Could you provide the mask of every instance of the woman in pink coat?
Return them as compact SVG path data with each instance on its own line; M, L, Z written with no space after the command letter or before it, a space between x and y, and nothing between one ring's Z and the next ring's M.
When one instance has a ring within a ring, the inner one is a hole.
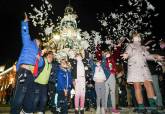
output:
M152 108L151 114L159 114L155 108L156 108L155 97L156 99L154 91L152 84L152 79L148 66L146 62L148 60L152 60L161 59L161 56L157 56L149 54L149 53L144 46L141 45L141 38L139 33L135 32L132 35L133 39L133 43L129 44L126 49L126 52L120 56L123 56L123 59L128 59L128 70L127 81L128 83L133 84L135 90L135 94L138 105L138 113L141 114L145 114L146 112L145 108L144 110L143 97L141 92L142 88L141 84L144 84L144 86L146 90L149 102L149 103Z

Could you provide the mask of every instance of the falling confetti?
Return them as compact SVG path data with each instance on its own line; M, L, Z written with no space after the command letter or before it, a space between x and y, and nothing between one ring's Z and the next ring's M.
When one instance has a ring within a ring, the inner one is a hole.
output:
M28 12L29 16L30 20L31 19L34 26L39 28L40 30L41 28L41 33L39 33L42 37L46 37L50 35L52 33L54 26L53 21L51 16L54 15L53 8L53 7L50 1L46 0L42 0L38 1L37 2L36 4L31 1L33 0L29 0L29 3L31 3L29 6L31 10ZM38 5L38 3L40 4L42 5Z
M152 29L153 27L151 19L154 17L159 15L155 10L157 9L147 0L128 0L127 4L121 4L119 8L114 11L109 13L109 15L103 14L105 13L99 14L97 14L97 18L99 23L101 24L103 29L101 30L106 30L107 33L106 36L107 37L111 39L109 40L104 41L108 44L116 44L119 38L120 39L122 37L126 37L130 39L130 34L134 31L138 31L142 34L142 38L147 38L152 36Z

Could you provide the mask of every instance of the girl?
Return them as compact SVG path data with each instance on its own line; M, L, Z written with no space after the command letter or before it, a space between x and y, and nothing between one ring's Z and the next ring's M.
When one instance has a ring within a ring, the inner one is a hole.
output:
M96 114L101 114L99 113L104 114L105 114L105 82L106 78L103 68L101 64L101 61L96 60L96 65L94 65L94 75L93 79L95 82L95 89L97 97L97 105ZM101 105L103 107L100 107L100 103Z
M109 71L109 74L106 73L106 77L107 79L105 83L106 90L105 97L105 104L106 102L105 106L107 112L108 110L107 105L108 99L109 92L111 96L112 107L112 111L113 113L117 113L119 112L116 108L116 93L115 95L116 89L116 77L115 79L116 71L116 61L120 54L119 51L120 53L120 47L119 47L114 51L113 55L111 52L107 52L103 55L103 59L102 61L104 64L105 65L104 68L106 68L106 71Z
M86 78L88 67L87 65L88 63L89 62L84 59L83 58L81 54L82 53L78 53L77 52L76 57L75 59L77 60L72 60L71 62L72 68L72 72L74 80L75 94L75 114L79 114L79 103L80 105L80 113L83 114L84 114L84 109L85 97L86 87L85 89L86 85Z
M141 45L141 38L139 33L135 32L134 32L132 36L133 38L133 43L129 44L127 48L125 53L120 56L123 56L123 59L127 59L128 57L128 71L127 82L134 85L136 99L138 104L138 113L140 114L144 114L147 112L144 110L143 97L141 92L142 88L141 84L144 84L144 86L146 90L150 106L152 107L156 107L155 99L155 95L154 90L152 84L152 79L148 66L146 62L148 60L156 60L154 59L161 57L159 56L155 57L154 55L149 54L149 53L144 46ZM159 114L159 112L154 108L152 108L151 114Z

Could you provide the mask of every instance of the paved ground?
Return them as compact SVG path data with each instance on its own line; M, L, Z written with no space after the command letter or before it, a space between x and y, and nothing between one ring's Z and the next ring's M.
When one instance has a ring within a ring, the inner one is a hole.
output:
M121 113L119 114L138 114L133 112L133 108L124 108L120 111ZM0 114L9 114L10 107L0 107ZM89 111L84 113L87 114L95 114L95 110L93 109L92 109ZM69 110L69 114L74 114L74 111L73 110ZM48 110L47 109L46 114L53 114ZM165 114L165 110L160 112L162 112L162 114ZM113 113L109 113L107 114L111 114ZM37 114L37 113L36 112L36 114Z

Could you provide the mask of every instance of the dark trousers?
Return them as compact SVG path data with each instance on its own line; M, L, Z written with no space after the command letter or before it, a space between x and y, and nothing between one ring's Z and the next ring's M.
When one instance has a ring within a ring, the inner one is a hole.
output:
M96 106L96 93L94 89L92 88L87 88L86 93L86 99L85 103L87 107L88 108L92 107L95 108Z
M39 101L35 102L37 106L37 111L40 112L45 112L46 104L47 106L48 92L48 86L46 85L37 84L35 85L39 87L39 93L37 97L40 97L36 99L39 99Z
M27 113L31 113L37 111L37 104L39 100L39 91L40 91L38 86L35 86L37 85L33 82L35 81L33 81L30 86L29 88L30 88L25 97L23 105L23 110Z
M34 81L34 78L31 72L32 71L27 70L23 68L20 68L17 73L16 76L17 80L16 78L16 85L14 94L12 99L11 108L11 114L19 114L22 108L24 103L26 104L27 102L25 101L25 97L30 89L31 89L31 86Z
M55 99L55 91L56 93L55 88L55 83L51 82L49 82L48 85L48 94L49 92L48 101L49 107L55 107L55 101L54 103Z
M120 92L119 97L119 103L121 107L126 107L127 105L127 95L126 86L124 85L120 85L121 94Z
M59 91L58 94L58 98L56 99L58 99L57 103L57 107L59 111L59 113L57 114L68 114L68 101L67 96L64 96L64 91Z
M45 112L45 108L47 103L47 100L48 96L47 98L48 93L47 89L47 85L44 85L38 84L34 82L33 81L31 88L30 92L29 90L26 96L25 97L25 102L23 108L24 111L28 113L37 112L37 111L40 112Z

